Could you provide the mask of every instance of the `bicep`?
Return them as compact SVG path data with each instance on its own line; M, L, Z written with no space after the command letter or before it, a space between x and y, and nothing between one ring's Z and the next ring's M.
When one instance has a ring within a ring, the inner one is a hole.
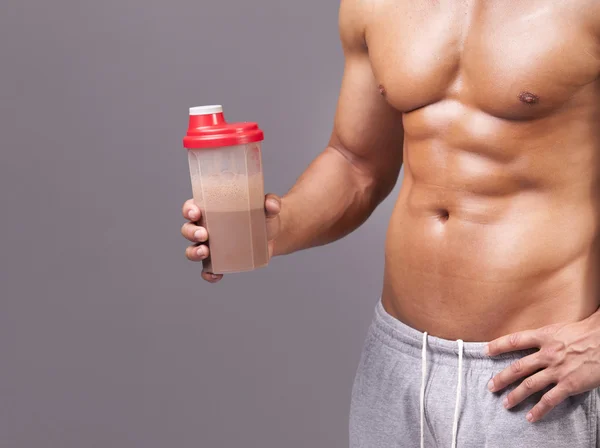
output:
M402 114L387 103L384 97L380 94L378 85L375 79L367 56L352 56L346 60L345 70L335 120L331 141L332 146L342 148L352 160L375 175L380 175L389 168L393 168L398 172L402 163L402 151L403 137Z
M364 29L360 21L361 13L352 8L356 0L343 0L340 15L340 30L345 58L345 67L330 146L341 151L355 166L374 178L395 183L402 163L402 150L403 138L402 113L390 106L380 91L379 86L374 74L364 42Z

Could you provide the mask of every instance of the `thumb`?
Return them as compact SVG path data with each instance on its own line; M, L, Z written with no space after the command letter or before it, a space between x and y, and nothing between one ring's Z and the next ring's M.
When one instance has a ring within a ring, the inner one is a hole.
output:
M265 209L267 218L276 216L280 213L281 209L281 198L273 194L268 194L265 198Z

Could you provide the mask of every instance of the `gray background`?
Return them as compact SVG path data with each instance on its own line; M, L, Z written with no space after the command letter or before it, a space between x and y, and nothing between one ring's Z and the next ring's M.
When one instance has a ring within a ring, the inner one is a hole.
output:
M343 65L337 30L337 0L257 0L101 0L2 0L0 7L0 268L0 448L254 447L259 448L346 447L350 388L363 340L381 286L384 234L392 203L389 198L362 229L337 244L273 260L271 267L254 273L231 275L216 287L200 281L200 266L184 259L185 240L179 235L181 205L191 194L185 152L181 146L189 106L222 102L229 120L257 120L267 133L264 151L267 190L283 194L328 141Z

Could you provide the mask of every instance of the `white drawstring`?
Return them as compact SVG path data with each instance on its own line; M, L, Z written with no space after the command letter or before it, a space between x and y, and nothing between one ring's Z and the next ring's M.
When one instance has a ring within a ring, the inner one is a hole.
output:
M464 348L464 344L463 340L457 340L458 346L458 374L455 410L453 423L452 448L456 448L457 444L458 421L461 401L462 381L463 356ZM424 440L425 402L426 367L427 342L427 332L423 332L422 355L422 377L420 394L421 442L421 448L425 448Z
M424 403L425 395L426 369L427 338L427 332L424 332L423 336L422 351L422 376L420 396L420 406L421 442L421 448L425 448L424 441L424 419L425 401Z
M454 418L453 425L453 431L452 448L456 448L457 442L458 420L461 401L462 377L463 351L463 340L457 340L458 346L458 377L457 384L456 401Z

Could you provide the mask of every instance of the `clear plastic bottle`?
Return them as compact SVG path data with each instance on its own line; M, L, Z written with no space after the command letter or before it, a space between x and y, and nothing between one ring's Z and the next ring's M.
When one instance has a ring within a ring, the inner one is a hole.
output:
M264 135L256 123L226 123L221 106L205 106L191 108L187 135L184 139L184 147L188 149L189 164L194 200L202 212L200 225L206 227L209 237L210 256L203 263L204 270L216 274L247 271L266 266L269 260L264 203L264 183L262 166L261 147Z

